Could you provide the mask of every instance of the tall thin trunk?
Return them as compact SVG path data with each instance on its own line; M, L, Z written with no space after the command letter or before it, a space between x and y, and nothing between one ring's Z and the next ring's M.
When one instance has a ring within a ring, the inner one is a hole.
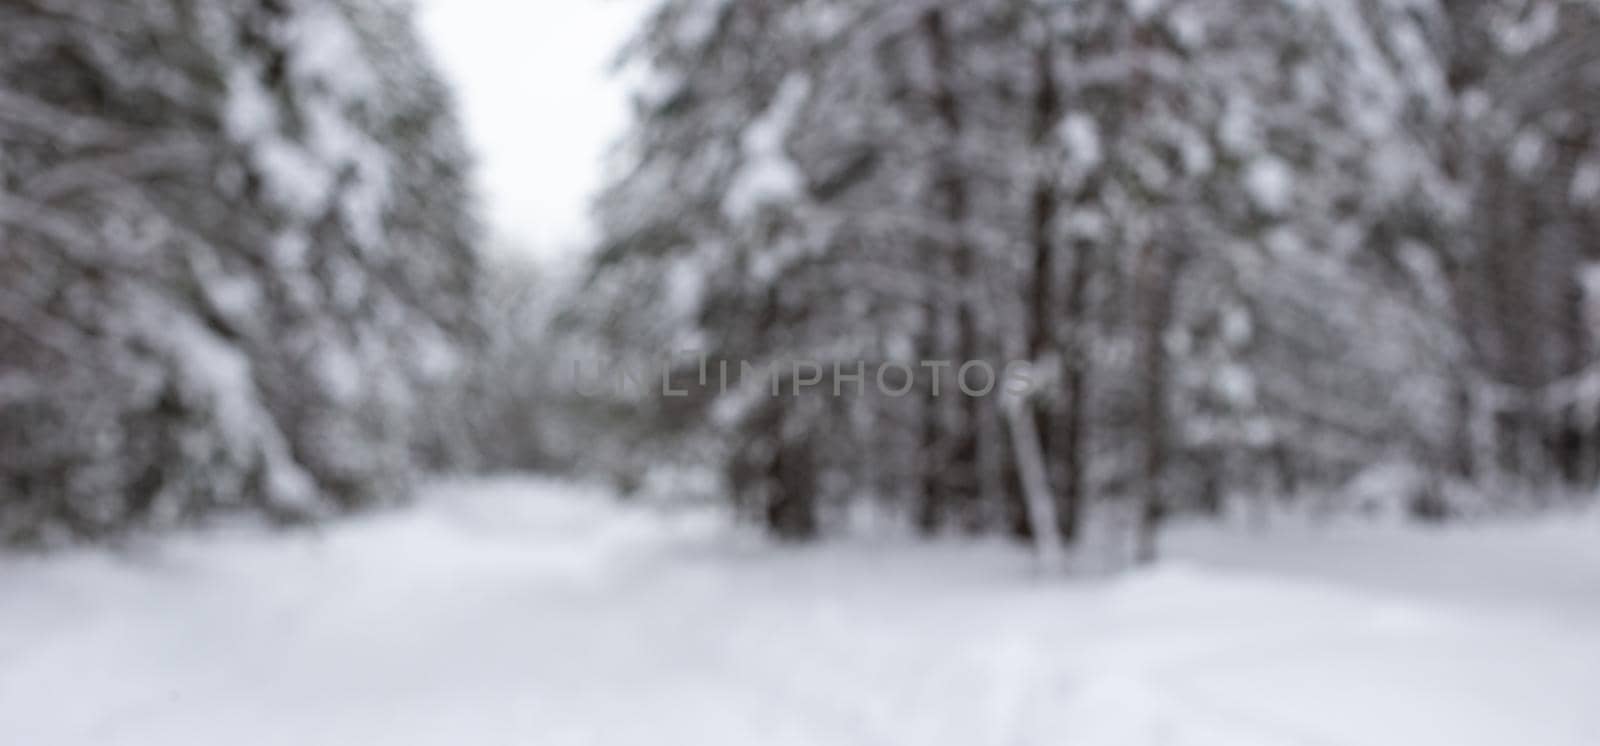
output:
M1056 300L1057 272L1055 235L1060 198L1056 188L1054 173L1047 171L1036 176L1031 204L1032 252L1032 285L1029 300L1030 321L1026 352L1031 361L1040 361L1052 356L1064 357L1057 329L1061 321ZM1072 437L1062 438L1055 430L1062 417L1047 401L1034 401L1029 408L1038 449L1046 466L1042 487L1052 502L1050 529L1068 542L1075 540L1076 528L1075 452ZM1035 149L1046 151L1062 109L1054 68L1054 48L1047 38L1035 56L1036 88L1034 97L1032 138ZM1036 542L1042 527L1037 510L1026 511ZM1037 496L1031 493L1041 485L1030 485L1024 473L1025 497L1030 507ZM1052 484L1063 488L1058 491L1051 489Z
M964 124L954 82L956 71L953 46L943 11L935 7L923 17L923 30L927 37L935 82L932 103L948 139L947 160L939 166L938 181L939 206L955 239L949 250L951 276L973 282L977 267L973 251L964 234L969 210L969 190L961 156ZM959 510L964 526L970 530L977 528L982 512L979 502L978 453L979 424L984 417L984 400L961 395L952 372L941 395L959 397L959 421L951 433L950 449L941 469L940 502ZM981 359L975 310L970 296L955 299L955 364Z
M931 385L921 386L921 417L917 465L920 493L915 518L918 529L927 536L938 532L942 527L947 508L942 476L945 425L943 421L942 399L935 395ZM930 295L926 300L917 350L919 360L929 360L938 357L942 332L939 315L938 298Z
M1088 410L1090 383L1085 334L1089 309L1089 280L1092 272L1095 246L1090 240L1074 241L1074 256L1066 291L1068 328L1065 343L1061 345L1063 411L1058 418L1054 442L1062 464L1062 477L1058 511L1063 537L1075 542L1081 530L1082 516L1086 509L1086 483L1088 431L1090 420Z
M1156 535L1165 510L1164 481L1168 456L1167 439L1168 419L1169 359L1164 340L1172 317L1174 274L1170 252L1152 243L1144 247L1139 260L1136 279L1142 317L1140 342L1144 376L1143 406L1141 416L1141 430L1143 434L1143 492L1137 512L1136 545L1135 560L1142 564L1152 562L1156 559Z

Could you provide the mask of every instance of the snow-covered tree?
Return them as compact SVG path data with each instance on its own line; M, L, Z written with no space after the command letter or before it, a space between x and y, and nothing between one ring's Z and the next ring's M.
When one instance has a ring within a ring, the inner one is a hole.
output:
M0 466L0 533L13 540L43 541L193 520L219 510L248 510L293 520L401 496L417 451L442 461L440 419L421 417L420 403L449 376L473 324L474 228L468 211L462 152L444 90L421 60L404 6L382 0L264 0L242 3L141 0L117 4L64 0L7 5L0 13L0 245L4 396L0 428L17 441Z
M1470 279L1478 271L1504 285L1517 273L1487 265L1465 237L1486 182L1478 165L1488 113L1466 117L1485 96L1452 59L1488 65L1485 79L1582 53L1592 34L1577 22L1549 25L1549 60L1525 50L1505 65L1450 48L1487 32L1504 11L1461 15L1426 0L1055 2L1036 0L883 3L668 0L637 40L631 58L648 80L628 150L633 163L602 202L608 229L592 285L618 348L635 352L702 348L714 359L893 362L921 372L912 398L803 396L700 397L706 416L665 417L711 440L741 505L803 504L807 534L835 507L867 495L926 528L1039 530L1023 482L1046 483L1057 532L1071 540L1089 510L1113 505L1137 518L1142 554L1161 515L1175 509L1223 510L1231 497L1333 492L1364 470L1402 461L1427 477L1415 508L1437 513L1445 482L1471 477L1470 422L1481 420L1483 391L1502 391L1483 354ZM923 361L1028 361L1046 385L1024 404L1033 422L1005 424L1000 399L932 396ZM1518 303L1550 306L1520 342L1573 352L1550 318L1575 319L1574 304L1519 291ZM1539 156L1523 137L1524 156L1560 164L1561 205L1587 183L1577 152ZM1559 275L1573 264L1538 260L1518 271ZM1042 456L1046 479L1024 478L1030 449ZM1594 118L1570 111L1560 118L1569 130ZM1479 220L1500 221L1506 211L1476 210ZM1565 75L1575 91L1589 78Z

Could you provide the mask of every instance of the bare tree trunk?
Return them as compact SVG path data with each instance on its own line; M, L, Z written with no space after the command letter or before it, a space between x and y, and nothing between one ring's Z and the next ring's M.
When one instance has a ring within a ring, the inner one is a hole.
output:
M1056 514L1054 498L1050 490L1038 431L1035 426L1035 409L1027 398L1019 397L1006 400L1005 415L1011 431L1013 448L1022 482L1029 521L1035 527L1058 525L1059 518ZM1064 553L1062 537L1057 531L1035 529L1031 535L1041 568L1046 570L1063 566Z
M941 397L936 396L931 385L922 386L921 416L917 470L920 481L920 501L916 507L915 518L918 529L925 535L935 534L942 528L947 508L943 476L944 422ZM942 330L939 321L938 299L930 293L924 313L922 331L918 346L918 355L921 360L929 360L938 357Z
M797 442L784 439L784 421L795 414L790 406L794 402L780 401L774 405L778 440L770 464L769 483L766 507L766 524L774 536L784 541L806 541L816 538L819 527L816 505L816 465L810 436L802 436Z
M1093 271L1094 244L1086 239L1074 242L1075 251L1067 289L1067 309L1068 327L1066 343L1061 346L1061 378L1063 409L1056 420L1058 429L1053 441L1061 459L1061 492L1058 498L1058 512L1063 537L1071 543L1079 538L1083 515L1087 507L1086 486L1090 380L1085 331L1088 327L1089 301L1089 280Z
M949 253L952 277L974 282L976 264L973 250L964 235L969 209L969 190L960 156L964 125L953 79L957 72L953 46L942 9L934 8L923 17L923 28L928 40L935 81L932 103L950 144L951 160L940 165L938 186L939 200L949 228L956 237ZM961 395L952 370L944 395L959 397L959 421L951 433L949 456L941 461L940 502L958 509L963 527L970 531L978 529L982 512L978 504L981 490L978 472L980 423L983 419L984 399ZM977 322L972 297L965 294L954 302L955 326L955 366L980 358Z
M1157 556L1156 536L1165 511L1164 480L1168 457L1167 440L1168 418L1169 359L1165 345L1165 337L1172 313L1174 273L1169 252L1158 247L1152 242L1144 247L1136 270L1142 319L1141 356L1144 372L1143 406L1141 428L1144 438L1143 491L1137 513L1135 560L1141 564L1153 562Z
M1030 404L1033 431L1045 467L1046 491L1051 495L1053 520L1049 525L1066 543L1076 540L1079 490L1078 423L1081 402L1073 400L1081 391L1081 376L1076 368L1068 374L1063 397L1052 405L1038 400ZM1029 300L1030 322L1027 344L1027 359L1038 362L1054 356L1069 367L1076 362L1066 358L1058 329L1063 320L1057 299L1057 247L1055 236L1060 199L1052 172L1038 175L1032 198L1032 288ZM1054 70L1055 51L1047 38L1035 57L1036 75L1032 135L1034 146L1041 149L1050 141L1063 109ZM1032 533L1038 533L1042 526L1034 520L1037 511L1029 510ZM1081 265L1074 265L1074 286L1078 285ZM1054 493L1048 489L1052 483L1062 488ZM1075 289L1071 302L1079 301Z

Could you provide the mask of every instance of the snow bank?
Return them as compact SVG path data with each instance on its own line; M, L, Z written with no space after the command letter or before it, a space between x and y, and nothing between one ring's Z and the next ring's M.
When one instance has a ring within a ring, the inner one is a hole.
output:
M508 479L437 485L422 506L305 535L269 536L239 532L176 540L127 556L85 553L42 560L0 560L0 736L30 746L132 744L859 744L1247 745L1252 744L1594 744L1600 720L1591 703L1600 681L1600 574L1593 521L1433 534L1404 530L1293 532L1268 537L1189 528L1170 538L1173 560L1154 570L1114 580L1065 580L1032 576L1025 551L998 544L838 544L796 550L741 541L705 514L662 515L618 507L598 491L547 482Z

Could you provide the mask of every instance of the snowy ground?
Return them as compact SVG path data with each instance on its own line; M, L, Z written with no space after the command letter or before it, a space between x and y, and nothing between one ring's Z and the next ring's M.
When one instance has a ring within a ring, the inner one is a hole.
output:
M838 544L794 551L735 540L700 516L671 519L604 506L593 494L537 482L504 480L443 487L422 507L309 535L268 537L246 532L177 540L127 556L85 553L42 560L0 559L0 743L21 745L434 744L453 746L599 744L783 745L1066 744L1071 746L1392 744L1594 746L1600 739L1600 530L1593 519L1435 534L1406 531L1284 531L1261 537L1209 528L1178 531L1167 544L1172 559L1155 569L1111 580L1045 579L1030 573L1025 555L997 545Z

